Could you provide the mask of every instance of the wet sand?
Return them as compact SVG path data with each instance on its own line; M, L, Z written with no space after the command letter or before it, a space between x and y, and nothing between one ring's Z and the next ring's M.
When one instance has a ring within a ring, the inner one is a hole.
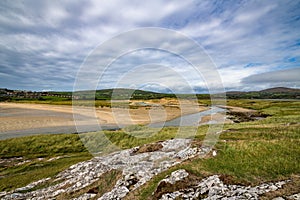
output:
M208 109L207 107L195 107L190 101L184 101L179 109L179 104L175 102L170 103L168 102L157 102L161 105L153 107L144 107L142 106L135 109L117 108L110 108L106 107L102 108L98 108L94 111L87 107L79 107L63 106L40 104L3 103L0 103L0 139L25 135L43 133L69 133L95 131L99 130L99 124L106 129L115 129L119 126L123 126L135 124L147 124L157 122L167 121L178 117L184 115L199 112ZM75 116L76 122L74 119Z

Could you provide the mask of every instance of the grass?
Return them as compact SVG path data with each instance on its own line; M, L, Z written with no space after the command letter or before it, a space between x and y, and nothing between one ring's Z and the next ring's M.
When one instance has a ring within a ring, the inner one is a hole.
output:
M121 149L126 149L141 145L155 142L169 139L178 137L185 138L194 138L203 139L208 128L208 126L201 126L198 130L193 127L188 127L185 129L178 129L178 127L166 127L162 129L142 127L138 124L137 128L132 126L124 130L110 131L97 132L82 134L80 136L85 145L91 153L97 155L101 154L105 154ZM138 135L139 133L139 137L134 137Z
M237 181L249 184L257 184L265 181L269 181L286 177L294 173L300 174L300 165L299 150L300 141L295 141L280 140L278 141L252 141L232 142L225 145L216 158L212 159L194 161L195 170L200 171L202 170L210 172L214 174L224 174L234 176Z
M79 136L75 134L56 134L58 135L52 134L54 135L47 135L29 136L4 140L0 142L0 158L20 157L24 157L25 159L29 159L33 158L65 155L69 153L78 153L87 152L87 151L81 142Z
M6 168L2 168L0 172L0 191L8 191L17 188L22 187L34 181L40 180L40 179L48 177L52 177L74 164L91 158L91 156L85 153L79 154L69 154L68 157L62 158L51 162L45 161L31 161L25 164L17 166L11 166Z
M29 136L4 140L0 142L0 158L7 162L0 163L0 191L9 190L24 186L32 182L48 177L52 177L72 165L81 161L89 159L92 157L82 144L78 135L72 134L61 134L59 135L51 135ZM51 158L60 156L61 158L48 161Z
M63 105L72 106L73 104L72 100L57 100L50 99L46 100L25 100L11 101L12 102L17 103L21 103L38 104L42 104L59 105ZM111 107L111 102L108 100L94 100L96 101L88 100L78 100L74 101L75 105L80 106L88 106L105 107ZM115 106L116 102L114 105Z
M142 187L129 196L135 199L151 199L152 194L156 188L159 181L176 169L184 169L199 177L204 177L213 174L219 174L231 177L232 182L249 185L255 185L263 182L280 180L289 178L300 173L300 101L295 101L291 102L283 101L243 100L230 100L227 105L238 106L253 109L272 116L262 120L247 122L236 124L226 124L218 142L215 147L218 153L216 157L199 158L187 161L164 172L156 176ZM14 188L23 186L35 180L55 175L60 171L77 162L91 158L91 156L81 143L80 139L84 141L89 146L89 150L94 153L102 152L107 153L116 146L121 149L124 149L162 140L178 137L177 132L179 128L173 127L168 127L158 131L157 129L146 129L141 126L136 127L128 127L124 130L112 131L104 131L102 135L98 133L90 133L78 135L52 135L34 136L4 140L0 142L0 158L22 157L25 159L31 159L32 161L16 167L2 167L0 171L0 190L9 190ZM201 142L205 136L208 126L200 126L194 140ZM69 156L51 162L37 161L36 158L41 157L52 157L64 155ZM192 130L186 129L187 131L180 136L189 137L193 137ZM103 140L104 136L109 140Z
M221 134L220 139L215 147L218 153L217 157L199 158L183 163L170 169L165 172L154 177L153 179L131 195L138 199L150 199L157 186L159 181L172 172L178 169L185 169L191 173L200 177L216 174L229 176L232 184L256 185L268 181L276 181L293 177L300 174L300 126L299 122L300 110L300 102L280 102L276 101L272 102L259 100L255 101L251 100L232 100L227 103L232 106L237 106L255 109L267 114L271 114L272 116L262 120L237 124L231 124L225 125L225 131ZM295 193L300 192L299 180L292 187Z

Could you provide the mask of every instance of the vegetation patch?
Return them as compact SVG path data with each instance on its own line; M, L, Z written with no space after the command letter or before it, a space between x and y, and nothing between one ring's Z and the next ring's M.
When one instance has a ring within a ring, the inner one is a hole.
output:
M149 144L145 144L139 148L135 151L132 153L137 154L141 153L152 152L157 151L163 148L163 145L160 143L153 143Z
M107 192L108 192L111 190L112 190L116 183L116 181L122 177L122 175L121 171L116 170L112 170L108 172L99 177L99 179L92 184L88 186L87 187L73 193L64 193L60 195L55 199L60 200L70 199L78 197L83 194L87 193L96 194L96 195L94 198L96 199L100 197Z
M201 179L199 179L199 177L193 174L189 173L188 177L176 182L173 184L163 181L159 182L159 183L153 194L153 199L157 199L157 200L161 198L163 194L170 193L177 191L180 191L197 185Z
M236 123L246 122L253 121L260 119L266 118L267 117L272 115L262 113L260 112L236 112L230 111L225 114L229 115L228 119L229 119Z

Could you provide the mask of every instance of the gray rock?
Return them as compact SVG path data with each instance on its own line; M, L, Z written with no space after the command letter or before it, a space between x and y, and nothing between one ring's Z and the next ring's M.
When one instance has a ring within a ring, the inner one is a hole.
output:
M97 195L95 194L90 193L86 193L78 197L73 199L74 200L89 200L95 197Z
M0 192L0 197L2 197L8 194L7 193L6 191L2 191L4 192Z
M282 197L275 197L277 198L273 198L272 200L286 200Z
M182 180L189 175L187 171L186 173L186 170L182 169L180 169L171 173L170 177L166 178L161 181L163 181L173 184L177 182L178 181Z
M291 195L287 197L288 199L295 200L300 200L300 193L292 195Z
M120 199L126 196L129 191L126 186L122 186L120 187L115 188L110 192L106 193L101 197L97 200L105 200Z
M269 188L271 191L274 191L278 189L275 185L270 185Z
M280 187L288 182L288 180L275 183L265 183L261 185L253 187L248 186L234 185L226 185L221 181L217 175L213 175L201 180L195 187L189 188L183 190L170 193L163 195L161 199L166 199L167 196L169 200L170 199L174 199L179 196L182 199L199 199L201 195L207 195L205 199L209 200L216 199L240 200L241 199L255 199L253 200L259 199L259 195L260 195L272 190L272 191L276 190ZM176 197L173 195L176 194ZM295 198L299 198L298 196ZM295 194L298 195L300 194Z

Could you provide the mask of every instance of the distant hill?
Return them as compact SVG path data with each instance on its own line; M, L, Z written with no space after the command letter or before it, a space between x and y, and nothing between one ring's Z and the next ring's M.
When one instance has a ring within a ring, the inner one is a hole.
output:
M276 88L271 88L259 91L242 92L236 91L230 91L226 92L226 94L227 98L232 99L300 99L300 89L289 88L283 87L274 87Z
M237 91L230 91L226 92L227 96L229 94L230 95L234 95L243 94L247 92Z
M142 100L153 99L170 98L174 98L179 97L189 99L195 97L195 94L179 94L161 93L149 91L130 89L121 88L113 89L105 89L93 91L92 90L88 91L67 92L57 92L53 91L45 92L36 92L17 90L11 90L4 88L0 88L0 101L21 100L28 100L51 101L65 101L72 100L72 98L82 100L89 100L93 99L100 100L108 100L112 99L119 100ZM300 99L300 89L280 87L275 88L271 88L259 91L251 91L247 92L241 91L230 91L226 92L227 99ZM209 99L211 95L207 94L196 94L198 99Z
M260 92L275 93L292 93L296 92L296 93L298 92L299 94L300 90L300 89L289 88L283 87L273 87L275 88L271 88L259 91Z
M80 97L78 98L81 99L90 99L95 95L96 100L107 100L114 99L118 100L141 99L160 99L166 97L176 97L176 95L174 94L170 94L160 93L149 91L130 89L121 88L117 88L115 89L108 89L96 90L96 92L92 91L82 91L76 92L72 95Z

